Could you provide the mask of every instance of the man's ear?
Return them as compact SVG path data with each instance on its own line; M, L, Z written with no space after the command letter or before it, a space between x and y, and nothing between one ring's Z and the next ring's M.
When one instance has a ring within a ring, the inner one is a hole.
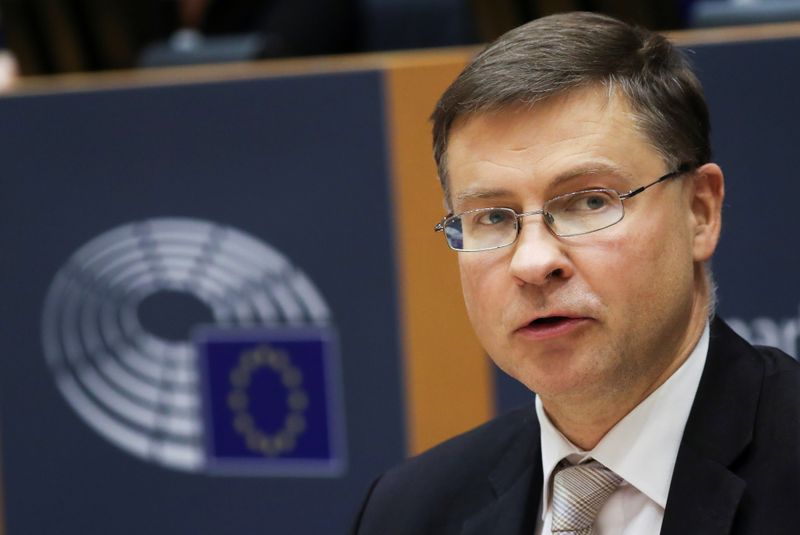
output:
M695 262L706 262L711 258L719 240L721 228L721 214L724 197L724 177L721 169L717 164L709 163L703 165L694 171L691 176L693 183L691 204L693 232L693 254Z

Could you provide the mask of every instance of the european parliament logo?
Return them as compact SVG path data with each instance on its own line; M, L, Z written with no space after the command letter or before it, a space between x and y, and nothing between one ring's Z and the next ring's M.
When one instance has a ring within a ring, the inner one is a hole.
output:
M334 476L344 470L343 414L338 391L340 380L336 338L328 306L314 284L280 252L253 236L234 228L196 219L158 218L123 225L98 235L77 250L55 275L47 294L42 319L42 340L45 356L58 387L68 404L96 432L128 453L166 467L190 472ZM195 323L204 325L196 333Z

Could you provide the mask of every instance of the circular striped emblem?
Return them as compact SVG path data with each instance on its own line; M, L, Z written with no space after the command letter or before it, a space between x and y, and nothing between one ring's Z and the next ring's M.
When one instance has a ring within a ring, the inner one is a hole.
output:
M314 284L282 254L256 238L233 228L195 219L159 218L123 225L94 238L76 251L56 274L47 294L42 321L42 335L45 355L60 391L79 416L101 435L124 450L143 459L177 469L201 472L205 463L197 357L189 337L168 337L151 326L186 321L180 318L159 317L157 307L148 322L143 321L142 308L153 297L164 293L183 296L207 309L211 323L218 326L297 325L328 324L330 311Z

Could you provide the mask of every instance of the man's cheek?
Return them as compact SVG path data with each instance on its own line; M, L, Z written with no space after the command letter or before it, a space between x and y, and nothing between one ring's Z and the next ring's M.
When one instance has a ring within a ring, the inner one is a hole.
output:
M497 283L496 277L482 270L462 270L461 280L466 311L471 322L481 338L494 329L502 310L502 289Z
M469 296L480 297L482 291L485 291L484 287L488 285L496 285L498 276L497 270L491 268L483 263L480 258L470 257L466 259L460 259L459 263L462 287L466 298ZM470 253L462 253L463 256Z
M485 317L491 317L491 314L486 313L492 306L491 295L486 295L486 285L481 283L475 278L470 278L466 280L462 279L464 299L468 314L473 323L477 323Z

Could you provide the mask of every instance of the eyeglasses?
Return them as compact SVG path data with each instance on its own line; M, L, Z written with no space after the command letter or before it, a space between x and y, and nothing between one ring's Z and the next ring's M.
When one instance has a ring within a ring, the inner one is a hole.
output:
M621 221L625 215L623 202L664 181L683 174L689 170L689 166L683 165L676 170L662 176L648 184L624 193L611 189L601 188L584 190L560 195L545 202L540 210L518 213L510 208L492 207L469 210L455 215L451 214L446 217L434 227L435 231L444 233L448 246L455 251L464 252L485 251L509 246L516 242L521 228L521 218L541 214L545 223L553 234L561 238L586 234L607 228Z

